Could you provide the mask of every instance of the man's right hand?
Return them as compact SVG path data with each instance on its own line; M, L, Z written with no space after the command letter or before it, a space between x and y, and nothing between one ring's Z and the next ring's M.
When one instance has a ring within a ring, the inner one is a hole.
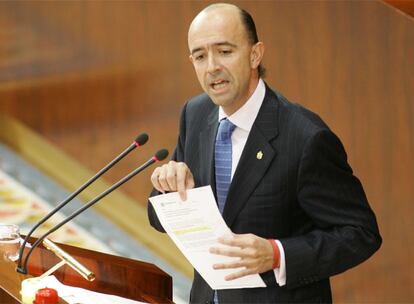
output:
M184 162L180 162L170 161L169 163L162 166L156 168L153 172L151 177L151 181L155 189L163 193L167 191L178 191L180 196L182 200L186 200L186 190L189 189L194 188L194 184L195 185L193 176L189 168Z

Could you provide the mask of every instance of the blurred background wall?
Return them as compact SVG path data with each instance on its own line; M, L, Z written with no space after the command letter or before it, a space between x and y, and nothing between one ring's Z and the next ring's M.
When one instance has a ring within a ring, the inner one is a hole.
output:
M172 151L175 145L180 108L187 99L201 91L189 61L186 36L189 24L197 12L211 2L200 1L1 1L0 6L0 111L18 119L95 172L133 141L137 134L143 131L150 133L150 140L142 152L128 158L112 171L107 180L115 181L144 161L158 148L165 147ZM252 13L256 21L259 37L266 45L264 64L267 70L266 82L289 98L317 112L341 138L347 150L350 164L363 184L372 207L376 213L384 242L379 252L364 264L332 279L335 302L364 302L405 303L414 302L414 278L411 258L414 253L413 221L414 211L414 97L414 18L408 14L414 11L410 1L386 1L234 1ZM150 170L122 188L144 206L150 187Z

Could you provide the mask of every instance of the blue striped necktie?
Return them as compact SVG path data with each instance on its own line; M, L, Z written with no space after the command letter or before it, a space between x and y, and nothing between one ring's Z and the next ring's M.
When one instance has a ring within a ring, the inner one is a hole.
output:
M221 214L223 213L224 207L226 200L229 188L231 182L232 160L232 149L231 136L236 126L230 122L227 118L221 120L216 138L215 147L215 168L216 186L216 190L218 202L218 206Z
M216 138L215 147L215 168L216 186L216 190L219 210L222 215L224 208L227 196L231 181L232 161L232 149L231 136L236 126L230 122L227 118L221 120L218 130ZM214 303L218 304L218 298L217 291L214 291Z

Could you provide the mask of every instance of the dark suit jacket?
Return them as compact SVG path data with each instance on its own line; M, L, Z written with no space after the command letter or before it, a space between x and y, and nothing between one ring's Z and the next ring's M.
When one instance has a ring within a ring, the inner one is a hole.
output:
M263 288L224 290L218 291L219 303L243 303L332 302L329 277L342 272L364 261L379 248L381 241L374 213L370 208L360 182L353 174L347 162L347 156L339 139L317 115L299 105L293 104L267 87L265 98L251 131L232 180L223 214L223 218L234 233L251 233L267 239L279 239L285 251L287 282L282 288L276 284L273 270L261 275L268 287ZM194 175L196 187L211 184L214 192L214 145L218 124L218 107L204 94L191 99L184 107L181 116L179 140L172 159L186 163ZM196 271L189 302L196 303L212 302L213 291ZM158 230L164 231L149 203L148 211L151 224ZM260 150L264 156L259 160L256 156Z

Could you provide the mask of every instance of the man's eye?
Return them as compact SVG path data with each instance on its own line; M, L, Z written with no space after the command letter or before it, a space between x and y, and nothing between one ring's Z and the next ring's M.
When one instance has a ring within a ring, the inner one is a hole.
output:
M196 55L195 58L196 61L202 61L200 60L204 59L204 55Z
M232 50L221 50L220 53L225 55L233 53L232 52Z

